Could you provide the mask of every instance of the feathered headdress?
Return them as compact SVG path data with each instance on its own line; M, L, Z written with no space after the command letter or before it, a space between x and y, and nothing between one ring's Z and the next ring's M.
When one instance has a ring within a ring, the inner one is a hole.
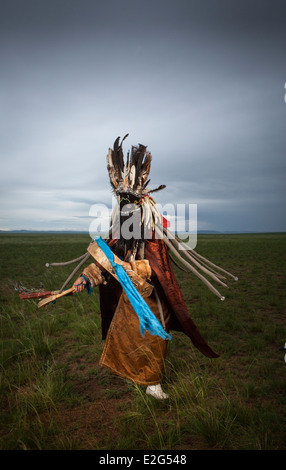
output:
M107 157L107 165L112 189L119 200L129 201L128 195L133 195L135 200L135 207L140 206L142 212L141 221L147 228L156 233L157 238L163 239L175 259L171 255L171 258L179 268L192 272L203 281L212 292L223 300L225 299L220 293L198 270L203 272L224 287L228 287L223 281L226 275L236 280L238 278L200 255L186 244L181 241L177 235L169 231L162 221L162 217L154 200L149 194L153 192L167 187L162 185L152 191L147 188L150 179L148 179L152 158L146 147L140 144L136 147L132 146L131 155L127 154L127 160L125 163L122 147L123 141L127 138L128 133L119 144L119 137L115 140L113 150L109 149ZM111 219L111 227L118 226L120 208L118 203L113 212Z
M117 195L121 193L128 193L137 197L141 197L148 193L149 193L163 189L167 186L163 185L154 190L148 190L147 187L150 181L148 178L150 171L152 157L150 152L147 151L147 147L141 144L137 146L132 146L131 153L128 150L126 162L125 160L122 145L129 134L126 134L119 144L120 137L117 138L114 143L113 150L110 148L107 156L107 167L113 192Z

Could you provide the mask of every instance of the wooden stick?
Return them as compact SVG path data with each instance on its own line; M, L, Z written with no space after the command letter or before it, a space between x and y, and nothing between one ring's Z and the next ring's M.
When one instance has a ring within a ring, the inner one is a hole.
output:
M41 307L46 305L50 303L63 296L68 295L74 292L75 291L75 287L71 287L73 288L68 289L61 293L53 295L45 299L44 299L38 303L38 308L42 308Z
M193 257L191 255L188 250L182 250L182 255L183 255L187 258L194 264L202 271L224 287L228 287L227 285L218 278L214 272L209 270L208 267L205 267L200 263ZM179 250L177 250L179 243L179 242L173 238L171 238L171 242L170 243L175 246L173 247L176 249L176 253ZM171 234L172 236L171 232L167 231Z
M210 282L203 276L191 265L185 260L176 252L174 247L173 246L164 234L158 230L158 228L157 227L158 234L163 238L165 242L169 247L171 251L173 251L180 261L183 264L199 278L201 279L204 284L206 284L209 289L222 300L225 300L225 297L222 296L218 290L214 288Z
M225 283L220 280L214 273L207 268L205 267L192 257L188 252L184 252L184 256L188 258L191 261L200 269L206 274L216 281L217 282L224 287L228 287Z
M41 291L43 292L26 293L24 292L19 294L20 299L26 299L41 298L48 297L52 295L57 294L60 292L58 291Z
M189 271L181 266L180 265L176 260L174 256L173 258L173 254L169 254L171 260L178 268L184 272L188 272Z
M212 266L222 272L223 272L232 278L236 281L238 280L237 276L235 276L224 269L218 266L198 253L194 250L193 250L186 246L183 242L179 242L182 243L187 247L187 251L191 251L192 254L198 258L198 259L203 260L211 266Z
M63 293L62 292L67 285L73 277L79 270L84 263L91 257L90 253L86 253L79 264L78 265L69 276L65 282L64 283L59 292L59 293Z
M83 259L86 255L86 252L85 254L77 258L66 262L54 263L46 263L45 267L56 266L65 266L71 264L72 264Z
M198 253L193 249L192 249L185 243L179 240L177 235L175 235L166 228L164 226L164 231L168 236L171 241L174 241L174 244L177 243L176 247L178 247L178 244L185 248L183 251L186 251L191 255L199 259L197 260L203 262L204 261L207 265L211 266L220 271L226 274L230 277L237 281L239 279L238 278L224 269L218 266L210 261L209 260ZM219 274L214 270L213 272L217 275Z

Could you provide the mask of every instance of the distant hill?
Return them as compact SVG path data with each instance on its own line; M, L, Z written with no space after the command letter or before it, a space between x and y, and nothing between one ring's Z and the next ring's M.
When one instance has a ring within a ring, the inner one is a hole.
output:
M89 235L89 231L78 231L68 230L64 231L60 230L27 230L23 229L21 230L0 230L0 234L84 234ZM245 234L250 233L248 234L255 233L273 233L271 232L248 231L245 230L241 231L225 231L205 230L198 230L197 234L199 235L210 234ZM176 232L179 234L183 234L186 232Z
M85 231L73 231L49 230L28 230L22 229L24 230L0 230L0 233L7 234L15 233L24 234L47 234L51 233L58 234L89 234L89 232Z

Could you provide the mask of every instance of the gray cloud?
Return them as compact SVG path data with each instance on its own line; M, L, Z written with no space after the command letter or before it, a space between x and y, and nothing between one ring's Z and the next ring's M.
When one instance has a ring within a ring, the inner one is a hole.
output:
M11 1L0 5L1 64L0 111L1 207L0 228L69 228L89 230L88 208L94 203L104 203L111 207L111 195L105 161L107 150L118 135L131 134L124 148L140 142L147 145L153 156L151 187L167 183L167 189L155 196L160 203L198 203L199 227L220 230L285 230L285 122L286 104L284 100L286 76L285 55L285 7L283 1L231 2L225 0L205 1L110 1Z

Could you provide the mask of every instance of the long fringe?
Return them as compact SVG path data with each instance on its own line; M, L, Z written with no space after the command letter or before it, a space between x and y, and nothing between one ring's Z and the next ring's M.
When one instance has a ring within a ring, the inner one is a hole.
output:
M200 271L223 287L228 289L228 285L221 280L225 280L227 276L237 281L238 278L224 269L218 266L209 260L200 255L183 242L179 240L178 236L174 234L161 224L157 222L160 215L158 209L154 200L150 199L152 201L151 205L154 221L156 221L155 226L155 230L158 236L163 239L166 244L170 249L170 253L174 256L176 261L172 258L182 270L182 264L187 271L191 272L197 276L209 289L211 291L222 300L226 298L212 285L208 279L199 272ZM224 272L224 275L220 274Z

